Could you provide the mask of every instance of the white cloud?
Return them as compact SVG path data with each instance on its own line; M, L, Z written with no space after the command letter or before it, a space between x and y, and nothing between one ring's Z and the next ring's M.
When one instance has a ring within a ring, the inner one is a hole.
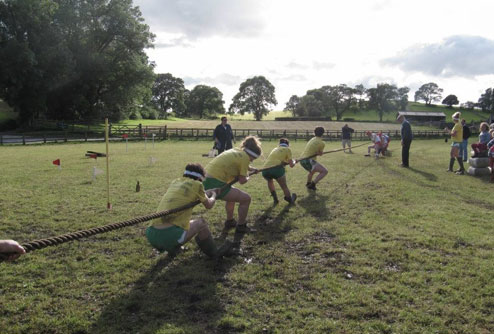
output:
M478 36L450 36L439 43L427 44L420 44L412 46L403 51L398 55L381 61L385 65L397 66L404 71L414 72L415 71L440 77L448 77L457 76L472 77L480 75L494 74L494 41Z
M264 25L259 13L262 8L260 0L243 0L239 1L223 0L137 0L134 4L139 6L147 22L152 28L154 32L161 32L176 33L190 40L218 35L223 36L234 36L238 37L255 36L259 34L262 30Z
M475 0L470 2L462 0L356 0L338 1L316 0L206 0L202 1L184 0L134 0L135 4L141 6L144 18L156 35L156 48L147 50L148 57L156 63L156 73L171 73L177 77L185 78L188 85L205 84L221 89L227 106L243 81L257 75L264 75L276 88L277 108L281 110L291 95L304 95L307 90L327 85L346 84L352 86L362 83L369 88L381 82L410 87L413 96L413 88L428 82L435 82L441 87L464 100L476 100L485 89L493 84L493 49L494 34L491 17L494 10L494 0Z

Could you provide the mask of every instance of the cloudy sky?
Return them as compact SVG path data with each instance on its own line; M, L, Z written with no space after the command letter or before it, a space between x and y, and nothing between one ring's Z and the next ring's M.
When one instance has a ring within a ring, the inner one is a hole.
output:
M191 89L198 84L214 86L223 91L226 109L242 82L254 76L263 75L275 86L278 103L276 110L282 110L291 95L303 96L307 90L327 85L345 84L352 86L362 83L366 88L375 87L376 83L385 82L410 87L409 99L413 100L414 93L423 83L434 82L444 89L443 95L456 94L461 102L476 101L487 88L494 86L494 32L492 20L494 1L490 0L297 0L134 0L134 4L139 6L146 22L156 36L154 49L147 50L150 59L156 63L156 73L169 73L183 79L187 88Z

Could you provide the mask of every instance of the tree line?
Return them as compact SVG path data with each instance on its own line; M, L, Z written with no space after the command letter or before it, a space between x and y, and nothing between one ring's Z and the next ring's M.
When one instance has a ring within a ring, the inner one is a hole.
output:
M29 125L40 119L67 120L89 122L107 117L114 121L129 118L166 118L171 112L180 117L210 118L223 113L252 113L256 120L262 119L277 103L274 86L263 76L256 76L243 81L226 112L222 94L218 88L205 85L197 85L191 90L185 89L183 80L168 73L154 74L155 64L149 60L144 50L153 46L154 36L145 23L139 8L132 5L132 0L1 0L0 6L0 95L19 115L19 123ZM295 116L323 116L334 117L339 121L348 111L376 110L381 120L384 113L407 108L409 88L381 82L376 87L366 88L362 85L351 87L343 84L312 89L300 97L293 95L286 104L285 110L289 110ZM427 83L415 93L415 101L424 101L428 106L441 99L443 90L434 83ZM468 101L462 107L494 111L494 91L489 87L476 103ZM460 103L455 95L449 95L441 102L451 107Z

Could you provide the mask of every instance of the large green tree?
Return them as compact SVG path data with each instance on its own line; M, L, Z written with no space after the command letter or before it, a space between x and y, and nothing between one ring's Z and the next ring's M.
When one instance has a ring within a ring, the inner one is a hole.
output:
M166 119L169 112L173 111L180 116L184 114L186 106L185 108L184 94L185 90L183 79L174 77L171 73L166 73L164 74L158 74L155 79L152 89L152 99L159 111L160 118Z
M350 110L356 103L356 99L354 95L356 91L352 88L345 85L345 84L341 84L336 86L329 86L328 91L329 99L329 103L332 110L336 116L337 120L341 120L344 113Z
M143 103L143 97L150 88L153 80L153 66L149 61L143 49L152 46L153 35L149 31L149 27L144 23L138 8L132 6L132 0L2 0L0 6L0 96L18 111L22 123L30 123L38 117L48 117L56 119L82 119L86 120L108 116L113 119L125 117L135 108Z
M430 82L431 83L423 84L415 93L415 102L422 100L427 104L425 105L431 105L432 103L433 102L440 101L440 100L442 96L443 89L439 87L436 83Z
M297 116L296 111L297 105L299 104L300 100L300 98L296 95L292 95L289 100L286 104L284 111L290 111L295 118Z
M480 97L478 101L478 106L484 111L494 112L494 88L488 88Z
M456 95L451 94L449 95L443 99L442 104L446 105L450 108L452 108L453 105L458 105L459 103L459 101Z
M406 89L402 88L398 89L395 85L384 83L379 83L376 88L369 88L367 92L369 107L375 109L378 114L381 123L385 112L386 113L398 110L400 103L402 99L402 95Z
M223 97L223 95L219 89L215 87L211 87L206 85L197 85L190 92L186 101L187 109L187 115L192 116L197 116L200 118L208 117L212 117L219 113L224 115L225 111Z
M230 112L237 112L242 115L246 113L253 113L256 120L258 121L262 119L262 117L268 114L270 106L276 105L277 101L275 97L275 87L263 76L257 76L246 80L240 85L239 92L234 96L233 101L229 108Z

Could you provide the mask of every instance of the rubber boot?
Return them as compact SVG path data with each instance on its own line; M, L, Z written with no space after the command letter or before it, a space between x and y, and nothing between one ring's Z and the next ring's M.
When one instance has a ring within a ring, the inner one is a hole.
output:
M455 160L454 158L450 158L450 160L448 172L453 172L453 168Z
M272 191L271 194L271 195L273 198L273 204L275 205L279 203L279 202L276 191Z
M455 174L461 175L464 175L465 170L464 167L463 162L461 157L458 157L457 159L460 166L460 170Z

